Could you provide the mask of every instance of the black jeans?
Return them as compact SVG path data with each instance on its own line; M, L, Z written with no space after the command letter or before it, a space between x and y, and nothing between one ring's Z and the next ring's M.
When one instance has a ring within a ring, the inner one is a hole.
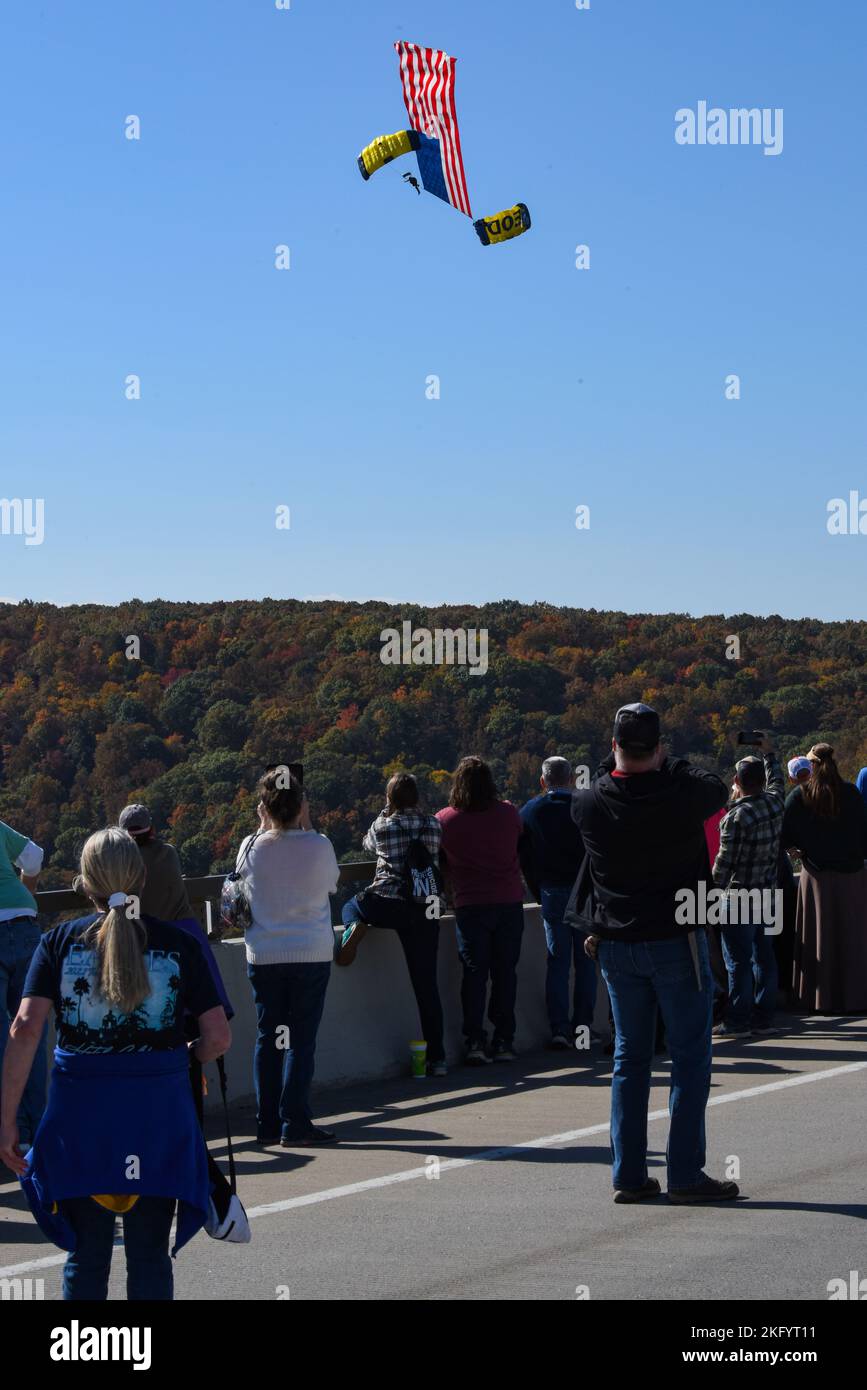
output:
M485 1041L484 1014L488 980L490 975L491 989L488 1017L494 1029L493 1043L512 1043L516 1027L515 1008L517 989L517 973L524 923L522 903L473 905L457 908L455 912L458 948L463 967L462 996L464 1034L469 1043Z
M381 895L367 889L348 901L341 912L345 926L358 919L371 927L389 928L395 931L403 950L419 1013L422 1037L427 1042L427 1061L434 1064L445 1059L443 1039L443 1011L438 988L437 971L440 922L427 919L424 904L410 903L403 899Z

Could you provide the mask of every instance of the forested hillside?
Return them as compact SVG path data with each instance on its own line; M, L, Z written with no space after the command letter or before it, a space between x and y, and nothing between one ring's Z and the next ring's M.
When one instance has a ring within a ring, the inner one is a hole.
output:
M783 755L801 751L823 736L835 745L844 774L851 777L867 759L867 624L731 617L637 616L510 602L435 610L387 605L266 600L205 604L133 601L118 608L37 604L0 605L0 816L46 847L46 887L67 884L83 837L112 820L129 798L147 801L190 874L223 871L253 820L255 779L265 765L301 759L316 824L333 839L340 858L360 857L362 833L382 802L383 781L398 767L416 772L431 810L445 803L450 771L463 753L475 752L491 760L503 794L520 801L536 789L540 760L555 751L592 767L608 747L613 711L622 703L642 698L659 708L672 748L728 775L733 760L732 733L742 727L773 727ZM489 670L472 676L466 667L382 664L380 632L409 620L415 627L488 629ZM727 658L727 640L740 642L740 659Z

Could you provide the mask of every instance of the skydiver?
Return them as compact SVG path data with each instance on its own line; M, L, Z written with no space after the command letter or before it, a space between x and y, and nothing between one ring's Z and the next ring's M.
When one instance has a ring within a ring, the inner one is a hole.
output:
M410 173L404 173L402 177L409 185L413 187L419 196L421 191L418 179Z

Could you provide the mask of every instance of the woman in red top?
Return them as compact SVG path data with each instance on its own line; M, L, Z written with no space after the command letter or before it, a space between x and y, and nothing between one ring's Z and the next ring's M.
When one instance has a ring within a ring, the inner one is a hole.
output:
M513 1060L517 971L523 928L523 886L518 859L518 844L523 828L519 813L511 803L499 799L489 766L476 756L462 759L455 773L449 806L436 815L442 826L442 847L455 907L458 950L463 965L462 996L463 1022L468 1065L484 1065L493 1060ZM487 1049L484 1015L489 976L492 984L487 1016L494 1028L491 1053Z

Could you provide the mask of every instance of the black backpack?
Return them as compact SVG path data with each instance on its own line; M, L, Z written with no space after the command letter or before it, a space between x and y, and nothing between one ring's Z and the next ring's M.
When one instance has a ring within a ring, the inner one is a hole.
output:
M406 887L405 896L411 902L425 904L430 897L443 898L437 864L427 847L420 838L416 837L411 840L406 852L404 872L404 879Z

